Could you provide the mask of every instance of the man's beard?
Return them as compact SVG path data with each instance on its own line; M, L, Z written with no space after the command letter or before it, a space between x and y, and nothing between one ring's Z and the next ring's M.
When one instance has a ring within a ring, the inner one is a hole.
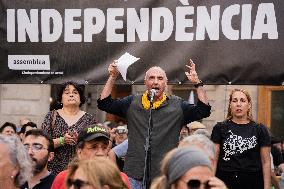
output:
M31 159L34 161L35 165L34 164L33 174L35 175L41 172L46 166L48 162L48 155L49 157L48 153L43 159L39 160L37 160L33 158Z

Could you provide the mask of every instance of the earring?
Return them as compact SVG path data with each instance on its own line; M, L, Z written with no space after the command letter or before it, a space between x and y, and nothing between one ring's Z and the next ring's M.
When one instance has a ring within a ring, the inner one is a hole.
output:
M11 179L14 179L14 176L12 174Z

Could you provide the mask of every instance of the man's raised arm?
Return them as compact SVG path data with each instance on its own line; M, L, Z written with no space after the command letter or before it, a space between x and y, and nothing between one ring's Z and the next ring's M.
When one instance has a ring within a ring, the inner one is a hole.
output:
M109 77L101 93L100 98L101 100L106 98L111 94L114 84L119 73L117 69L117 64L116 66L117 61L114 61L114 62L110 64L108 68L109 76Z
M195 67L195 65L191 59L190 59L189 63L190 64L185 66L189 68L189 72L185 72L186 76L187 76L188 80L192 82L196 88L197 93L198 97L198 99L204 103L204 104L208 104L208 101L205 90L203 88L203 84L201 80L199 80Z

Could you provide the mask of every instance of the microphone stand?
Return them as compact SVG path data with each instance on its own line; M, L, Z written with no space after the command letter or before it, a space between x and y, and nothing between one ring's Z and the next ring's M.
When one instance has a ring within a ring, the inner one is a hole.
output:
M143 184L143 189L148 189L150 188L151 180L151 145L151 138L153 126L152 113L152 111L153 103L151 99L150 101L149 118L148 122L148 126L147 135L144 148L145 150L145 158L144 167Z

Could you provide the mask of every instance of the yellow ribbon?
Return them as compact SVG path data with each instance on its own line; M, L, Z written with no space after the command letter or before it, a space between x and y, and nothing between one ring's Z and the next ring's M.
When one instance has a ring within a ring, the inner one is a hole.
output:
M148 91L145 91L142 96L142 104L144 109L148 110L150 107L150 102L148 98ZM163 96L161 100L157 101L154 102L152 108L152 109L156 109L160 107L162 104L167 98L166 94L164 93L163 92Z

